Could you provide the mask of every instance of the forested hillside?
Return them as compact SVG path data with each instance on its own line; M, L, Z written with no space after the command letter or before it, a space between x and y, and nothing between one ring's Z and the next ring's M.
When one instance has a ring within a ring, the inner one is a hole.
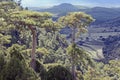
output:
M120 60L118 59L109 59L106 63L100 62L94 59L92 55L94 55L95 54L89 52L84 49L78 44L78 40L81 35L86 33L89 32L88 26L93 22L96 20L90 15L83 12L77 11L76 7L74 7L71 5L67 4L69 8L70 12L69 12L63 16L61 16L56 19L54 19L55 14L48 12L41 12L28 10L28 9L21 6L21 0L0 0L0 80L119 80L120 78ZM109 40L105 39L104 41L106 41L106 45L104 48L105 54L109 54L108 53L109 48L106 47L113 45L111 44L107 45L107 41L113 41L111 36ZM61 30L65 28L67 28L66 27L70 29L70 31L66 31L64 32L69 33L69 40L67 35L61 34ZM112 49L116 50L115 47L119 47L119 45L115 46L113 46L114 48ZM64 5L67 5L63 4L61 9L64 9ZM52 7L54 8L54 10L59 8L56 7ZM88 41L88 43L92 42L93 41Z

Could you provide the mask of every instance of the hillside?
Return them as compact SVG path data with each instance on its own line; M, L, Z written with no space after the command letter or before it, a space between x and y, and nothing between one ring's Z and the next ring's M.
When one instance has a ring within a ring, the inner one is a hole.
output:
M96 19L95 24L100 24L104 22L115 18L120 17L120 13L119 15L120 11L120 9L118 8L111 8L99 7L95 7L90 9L86 9L83 11L91 15ZM81 10L80 9L80 11L81 11Z
M103 49L103 54L105 58L105 60L103 61L108 62L110 60L116 60L120 59L120 48L119 50L120 45L120 41L118 40L120 40L120 36L112 36L108 38L105 40L105 45Z
M120 25L120 17L118 17L113 19L103 22L105 23L99 24L97 25L100 27L119 27Z

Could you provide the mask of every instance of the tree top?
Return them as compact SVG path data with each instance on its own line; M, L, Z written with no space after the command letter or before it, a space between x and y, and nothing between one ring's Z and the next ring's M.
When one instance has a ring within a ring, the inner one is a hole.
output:
M94 22L94 19L89 15L83 12L72 12L70 13L69 13L65 16L62 17L58 20L61 22L65 25L69 26L70 27L77 27L75 28L79 27L77 28L82 27L88 26L93 20Z
M43 21L48 19L52 17L52 14L47 12L40 12L30 11L25 10L21 11L17 11L10 14L10 18L13 23L25 26L31 25L34 26L41 26L41 23L43 23Z

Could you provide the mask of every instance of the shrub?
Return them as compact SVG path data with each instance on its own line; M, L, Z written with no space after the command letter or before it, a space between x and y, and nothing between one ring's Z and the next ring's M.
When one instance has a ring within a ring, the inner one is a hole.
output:
M4 54L2 57L0 54L0 65L2 70L0 72L0 80L40 80L40 78L38 78L37 74L34 72L32 68L30 68L30 65L29 67L28 62L24 59L24 55L23 57L21 51L21 46L19 45L13 45L13 46L9 48L9 53L7 53L7 55L4 59Z
M41 76L41 80L46 80L46 70L42 64L37 60L36 61L36 69L35 70L38 74L39 72L40 78Z
M71 73L65 68L59 65L54 67L53 67L48 70L47 75L47 80L73 80L72 77Z
M3 68L4 68L5 62L4 56L1 52L0 55L0 74Z

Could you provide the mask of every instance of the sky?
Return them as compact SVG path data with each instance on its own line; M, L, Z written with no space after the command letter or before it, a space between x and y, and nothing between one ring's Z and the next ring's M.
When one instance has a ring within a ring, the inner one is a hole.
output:
M22 0L22 6L27 7L45 7L57 5L63 3L70 3L74 5L91 6L90 7L98 6L105 7L120 7L120 0Z

